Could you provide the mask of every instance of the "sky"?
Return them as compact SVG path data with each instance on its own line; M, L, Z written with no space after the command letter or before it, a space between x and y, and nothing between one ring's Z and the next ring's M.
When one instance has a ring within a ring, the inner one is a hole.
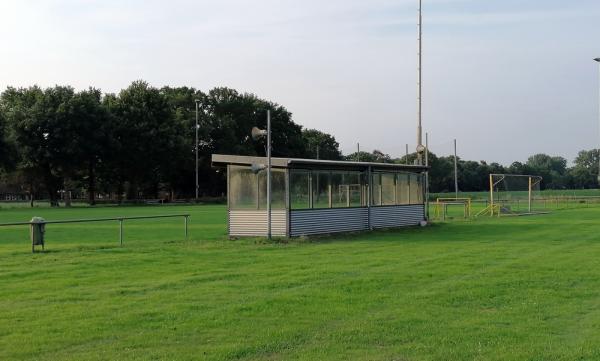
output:
M115 93L140 78L155 86L192 86L205 91L217 86L231 87L281 104L292 112L295 123L334 134L345 154L355 151L358 142L363 150L377 149L394 156L402 156L408 143L412 153L416 146L417 72L417 0L246 0L146 1L0 0L0 91L8 87L70 85L80 90L91 86ZM460 158L508 164L541 152L573 160L579 150L598 147L600 136L598 109L599 67L592 59L600 56L600 0L423 0L423 129L430 134L430 150L441 155L452 153L452 139L457 139Z

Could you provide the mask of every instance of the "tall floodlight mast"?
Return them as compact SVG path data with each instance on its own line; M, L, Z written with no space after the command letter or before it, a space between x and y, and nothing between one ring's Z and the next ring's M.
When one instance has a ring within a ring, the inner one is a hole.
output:
M200 100L195 100L196 109L195 136L195 201L198 202L199 198L199 156L198 152L199 136L199 106Z
M600 148L599 146L598 153L599 163L598 178L598 182L600 186ZM599 124L600 122L600 87L599 89L599 114L598 112L599 120ZM600 64L600 58L595 58L594 60ZM599 86L600 86L600 75L599 74ZM600 70L599 72L599 73L600 74ZM598 68L600 69L600 67Z
M423 162L423 156L424 148L422 140L422 0L419 0L418 19L418 98L417 121L417 149L416 147L417 155L417 163L422 166Z

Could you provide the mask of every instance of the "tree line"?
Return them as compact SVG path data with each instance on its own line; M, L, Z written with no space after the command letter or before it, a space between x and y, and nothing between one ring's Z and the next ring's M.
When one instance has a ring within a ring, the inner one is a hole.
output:
M162 193L174 198L191 198L195 193L195 163L196 99L199 105L199 191L202 196L222 195L225 191L225 176L211 168L212 153L251 155L264 155L265 142L255 142L249 137L252 126L266 127L266 112L271 110L273 157L314 157L318 145L321 157L340 160L339 145L332 136L314 129L305 129L292 121L291 113L278 104L227 88L216 88L206 92L187 87L170 87L156 88L143 81L136 81L116 94L103 94L100 90L92 88L77 92L70 86L57 86L45 89L35 86L27 88L7 88L0 96L0 183L5 192L26 192L35 198L48 197L53 205L57 205L61 192L66 195L83 189L90 204L95 204L98 194L110 194L120 201L124 199L159 198Z
M90 204L95 204L98 197L108 195L117 200L167 197L172 199L191 198L195 195L195 160L196 100L199 106L199 192L203 197L224 195L226 188L225 176L211 167L211 154L265 155L265 141L253 141L249 135L253 125L265 129L267 109L272 113L272 154L276 157L318 158L332 160L358 160L383 162L412 163L416 155L394 158L377 150L367 153L343 155L334 136L314 129L306 129L292 121L292 114L283 106L248 93L241 93L233 89L221 87L206 92L190 87L153 87L143 81L136 81L120 92L105 94L94 88L78 91L69 86L15 88L9 87L0 94L0 193L27 193L31 199L49 198L52 205L58 205L59 198L69 201L71 194L85 195ZM458 160L459 185L462 191L487 190L487 174L492 173L536 174L544 177L545 188L592 188L597 187L598 151L581 151L571 168L565 159L542 154L534 155L524 164L516 162L507 167L494 163ZM453 157L439 157L430 153L431 192L454 191Z
M470 161L457 158L457 168L459 191L472 192L489 190L489 174L517 174L542 176L543 180L541 184L541 189L589 189L598 188L599 155L598 150L581 150L573 162L573 167L568 167L568 161L563 157L544 154L537 154L529 157L525 163L516 161L507 166L495 162L491 163L484 161ZM429 155L430 175L430 188L432 193L454 192L454 156L438 156L431 151ZM371 153L363 152L346 155L346 160L356 160L408 164L413 164L416 158L416 154L410 154L399 158L395 158L376 150Z

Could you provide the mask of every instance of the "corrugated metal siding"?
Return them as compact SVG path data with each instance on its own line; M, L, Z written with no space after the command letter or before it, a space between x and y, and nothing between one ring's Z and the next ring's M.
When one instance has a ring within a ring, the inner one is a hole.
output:
M373 228L389 228L407 226L413 226L418 225L424 218L424 205L407 205L403 206L393 206L371 207L371 224Z
M339 208L337 209L297 210L290 212L290 236L296 236L345 232L368 230L368 208Z
M368 208L343 208L290 211L289 226L290 236L295 237L299 236L368 230ZM424 218L424 205L407 205L405 206L393 206L371 207L371 224L373 228L388 228L418 225ZM263 210L229 210L229 236L266 236L267 230L267 212ZM283 210L272 210L272 236L286 236L287 226L287 212Z
M228 220L229 218L228 226L229 236L267 236L267 210L229 210ZM273 236L287 236L286 232L287 224L287 210L271 210L271 230Z

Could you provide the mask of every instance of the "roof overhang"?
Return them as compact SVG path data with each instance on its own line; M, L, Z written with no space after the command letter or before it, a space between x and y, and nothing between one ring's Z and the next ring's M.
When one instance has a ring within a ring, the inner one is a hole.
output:
M293 158L276 158L272 157L271 160L272 167L277 168L304 169L315 169L348 170L363 171L370 168L374 171L382 170L395 171L423 172L429 169L425 166L388 163L362 162L321 160ZM267 157L212 154L212 165L215 167L226 167L227 165L250 166L253 164L267 164Z

